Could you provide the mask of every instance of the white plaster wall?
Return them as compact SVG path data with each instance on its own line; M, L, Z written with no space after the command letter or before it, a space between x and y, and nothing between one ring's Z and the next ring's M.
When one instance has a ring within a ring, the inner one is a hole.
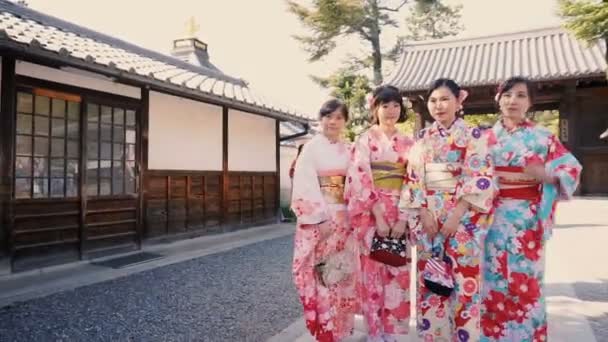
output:
M269 172L276 171L276 134L275 119L273 119L236 110L230 109L228 117L228 169L231 171L256 171L260 172L264 171Z
M222 171L222 111L221 107L161 93L150 91L149 121L149 158L148 165L149 169L207 171Z
M294 160L297 154L297 149L293 147L289 146L281 146L280 149L280 200L281 206L285 206L289 205L290 201L291 191L291 180L289 177L289 169L293 160Z
M104 76L74 68L57 69L18 60L16 63L16 74L55 82L99 91L109 93L140 99L141 97L141 88L130 86L114 82L109 78Z

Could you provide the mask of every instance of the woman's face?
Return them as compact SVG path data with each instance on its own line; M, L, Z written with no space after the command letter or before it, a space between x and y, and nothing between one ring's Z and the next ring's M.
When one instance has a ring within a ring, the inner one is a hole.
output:
M434 90L429 97L427 105L430 115L437 121L445 127L451 126L456 117L456 112L460 105L457 98L448 87L443 86Z
M394 101L389 101L391 102L383 103L379 104L376 109L376 114L378 118L378 123L383 126L391 127L395 126L399 119L401 114L401 106L398 102Z
M517 83L510 89L502 93L499 99L499 107L503 117L511 120L520 121L524 119L527 112L531 106L531 101L526 84L524 83Z
M334 139L338 138L341 134L346 124L345 116L340 108L338 108L333 112L329 114L322 117L320 121L321 126L323 134L330 139Z

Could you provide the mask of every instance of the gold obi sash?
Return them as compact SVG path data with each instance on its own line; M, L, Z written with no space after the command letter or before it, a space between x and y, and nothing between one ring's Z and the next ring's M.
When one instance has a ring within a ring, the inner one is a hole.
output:
M425 163L425 182L427 190L438 191L455 191L458 181L458 177L461 171L461 163Z
M318 176L321 192L327 204L345 204L344 195L345 176L335 175L337 176Z
M380 189L392 191L400 191L403 184L404 177L405 171L406 173L405 165L399 163L387 162L371 162L371 169L373 178L374 186Z

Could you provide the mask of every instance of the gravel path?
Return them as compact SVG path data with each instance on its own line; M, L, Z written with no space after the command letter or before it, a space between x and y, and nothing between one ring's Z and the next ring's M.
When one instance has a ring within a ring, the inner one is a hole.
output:
M0 309L0 341L215 341L263 341L279 332L301 316L301 308L291 281L292 236L287 236L204 257L57 294Z

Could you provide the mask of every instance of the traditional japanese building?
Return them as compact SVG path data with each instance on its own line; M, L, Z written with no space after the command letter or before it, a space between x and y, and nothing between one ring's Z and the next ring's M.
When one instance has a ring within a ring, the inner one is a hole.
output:
M402 90L403 94L413 100L415 108L425 120L431 120L426 111L426 105L420 98L433 80L442 77L452 78L471 93L465 104L465 114L485 114L498 112L494 97L499 83L512 76L524 76L535 82L538 91L533 110L559 110L560 140L574 153L584 166L580 190L582 194L608 194L608 141L599 137L608 126L608 85L606 81L606 48L604 40L590 46L579 41L564 29L557 27L466 39L443 40L417 43L407 45L393 73L386 79L387 83L397 86Z
M0 122L0 166L1 184L0 273L4 273L139 249L143 242L188 237L277 221L279 203L280 125L286 122L304 135L308 128L308 119L287 108L274 105L254 91L245 81L225 74L211 63L206 44L192 36L174 41L172 56L164 55L6 1L0 0L1 111Z

